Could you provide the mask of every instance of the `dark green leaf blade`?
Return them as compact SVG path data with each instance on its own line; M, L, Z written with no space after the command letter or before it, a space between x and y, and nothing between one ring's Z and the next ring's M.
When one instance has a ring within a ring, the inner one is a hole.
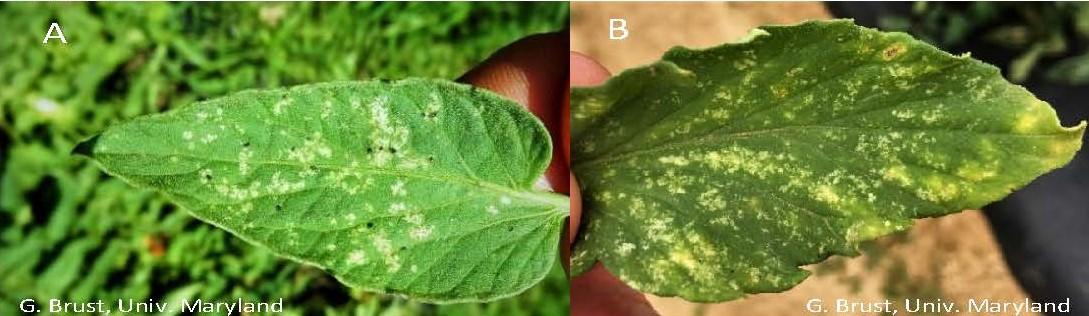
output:
M1025 90L1004 80L996 68L964 56L952 56L904 34L882 32L857 26L848 21L828 21L762 28L746 41L703 50L672 49L656 64L625 71L602 86L572 90L572 168L580 182L584 209L583 228L572 257L573 273L582 273L598 261L632 287L655 294L709 302L729 300L751 293L783 291L802 281L809 273L799 268L835 254L854 255L858 242L908 228L914 218L937 216L981 206L1001 198L1040 175L1067 163L1080 147L1085 124L1063 129L1051 107Z
M542 124L518 105L494 94L464 85L439 80L411 79L393 82L368 81L315 84L282 89L242 92L116 125L78 147L78 152L94 158L105 171L138 186L161 190L195 216L287 257L319 266L351 286L439 303L489 300L517 294L539 281L554 264L562 222L568 212L568 198L532 188L552 157L550 139Z

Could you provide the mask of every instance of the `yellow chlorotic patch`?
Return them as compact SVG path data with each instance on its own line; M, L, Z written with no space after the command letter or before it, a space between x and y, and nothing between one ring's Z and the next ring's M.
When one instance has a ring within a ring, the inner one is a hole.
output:
M907 49L904 43L896 42L882 50L881 54L881 58L886 61L889 61L903 54Z
M690 251L681 247L677 247L679 248L674 248L670 255L670 260L689 270L692 270L696 268L697 263Z
M873 217L875 218L866 218L852 225L848 230L846 234L847 241L854 242L869 240L895 231L902 230L905 226L902 224L897 223L895 224L889 220Z
M788 90L786 87L777 85L770 88L773 95L777 98L785 98L788 94Z
M1041 117L1034 113L1026 112L1024 115L1017 118L1013 127L1015 132L1028 134L1034 132L1038 128Z
M595 210L571 262L584 271L600 261L630 285L640 290L702 302L718 302L760 292L785 289L801 281L807 273L797 268L855 248L858 243L908 228L915 218L948 214L981 206L1065 163L1078 148L1079 130L1060 127L1052 109L1023 89L1004 81L994 68L980 62L954 57L905 34L888 34L838 21L769 28L771 34L752 45L719 47L702 50L675 50L660 63L641 71L629 71L602 87L576 89L574 95L610 102L601 116L574 120L576 148L572 169L586 181L584 193ZM677 66L693 73L694 81L680 81ZM658 69L658 77L647 76L646 69ZM803 48L809 54L781 54Z
M956 199L960 194L960 190L957 185L937 176L930 176L921 182L922 188L918 189L919 196L931 201L948 201Z
M815 198L821 201L831 204L837 204L841 202L841 197L835 190L832 186L826 185L819 185L814 192Z
M884 179L887 180L893 181L903 186L911 185L912 181L908 174L905 165L895 165L897 166L888 167L883 170L882 173Z
M689 160L682 156L665 156L658 159L660 163L670 164L680 166L685 166L689 164Z
M997 163L985 164L987 165L974 161L967 162L956 170L956 174L960 177L973 181L979 181L989 179L995 177L998 171Z

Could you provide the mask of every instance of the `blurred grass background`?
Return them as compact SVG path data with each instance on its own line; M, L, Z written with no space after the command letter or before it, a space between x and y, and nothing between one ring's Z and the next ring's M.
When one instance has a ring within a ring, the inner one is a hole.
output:
M152 192L138 190L105 175L86 160L68 155L75 143L111 123L243 89L350 79L418 77L455 78L501 47L529 34L565 29L569 20L567 3L245 3L223 4L161 3L122 4L0 3L0 232L0 315L14 315L22 298L80 301L99 299L113 306L119 298L173 302L188 298L269 301L283 297L286 315L565 315L568 311L568 286L559 265L541 284L518 296L486 304L430 305L348 289L320 270L285 260L195 219ZM59 21L69 44L40 42L52 21Z

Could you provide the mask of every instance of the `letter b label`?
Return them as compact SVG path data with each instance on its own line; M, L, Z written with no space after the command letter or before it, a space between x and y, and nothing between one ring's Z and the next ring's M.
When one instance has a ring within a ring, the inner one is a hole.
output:
M622 40L628 37L629 33L627 28L627 24L625 19L618 19L614 18L609 20L609 28L610 32L609 37L612 40Z

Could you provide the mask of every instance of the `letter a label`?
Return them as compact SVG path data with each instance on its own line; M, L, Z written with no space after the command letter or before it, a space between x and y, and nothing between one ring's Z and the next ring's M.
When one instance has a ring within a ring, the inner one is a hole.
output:
M67 42L59 23L55 22L51 23L43 40L42 44L47 44L50 39L59 39L63 44L67 44Z

